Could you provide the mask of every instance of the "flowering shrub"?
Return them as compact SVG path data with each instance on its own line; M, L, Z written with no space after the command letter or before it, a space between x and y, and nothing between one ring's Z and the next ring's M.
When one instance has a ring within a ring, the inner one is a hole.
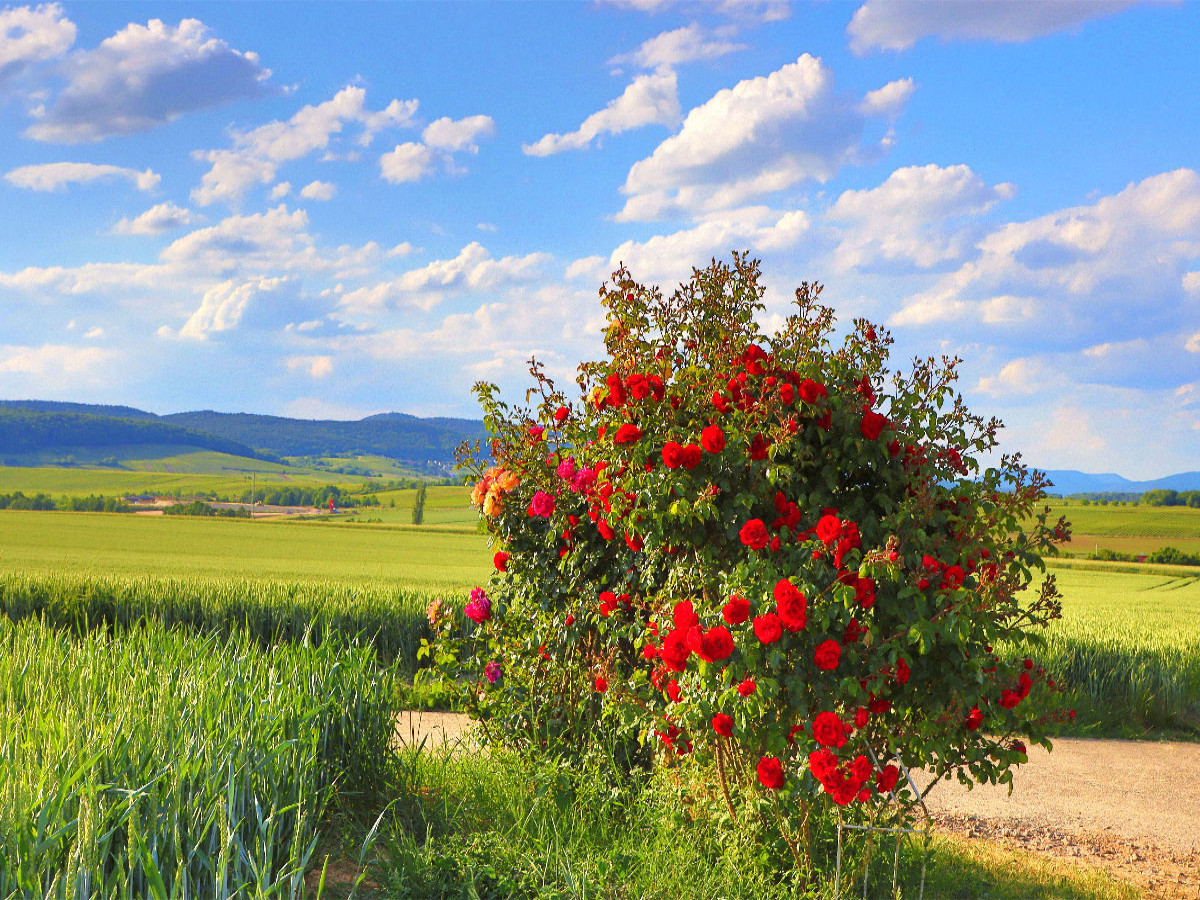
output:
M1024 739L1043 744L1054 684L1031 660L1013 665L992 652L993 645L1026 641L1059 612L1053 580L1027 592L1044 551L1067 535L1065 522L1050 527L1038 505L1044 481L1008 455L986 468L979 459L994 449L999 423L970 414L952 388L957 360L919 361L909 375L888 375L888 334L860 319L835 349L833 311L817 302L822 288L804 283L796 293L796 311L775 335L761 332L755 318L763 309L758 265L737 254L731 264L712 264L667 298L618 271L600 293L607 312L606 359L579 366L578 396L568 398L534 362L527 408L509 407L489 384L476 385L491 435L490 459L467 458L478 480L473 498L496 545L496 577L462 609L476 627L461 639L462 617L445 616L435 651L442 669L469 685L469 700L492 738L534 752L585 753L602 736L623 735L669 755L715 762L731 817L738 802L771 806L798 861L805 850L802 824L813 802L853 808L914 799L896 765L918 766L976 781L1010 783L1010 766L1026 760ZM504 677L478 676L487 664Z

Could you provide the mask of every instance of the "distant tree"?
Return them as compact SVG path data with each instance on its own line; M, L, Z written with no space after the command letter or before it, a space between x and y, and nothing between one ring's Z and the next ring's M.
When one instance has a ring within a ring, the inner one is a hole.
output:
M1179 496L1177 491L1169 489L1155 489L1144 492L1142 496L1142 500L1146 505L1155 506L1171 506L1180 505Z
M412 512L412 524L417 525L423 524L423 519L426 496L426 484L421 484L417 489Z

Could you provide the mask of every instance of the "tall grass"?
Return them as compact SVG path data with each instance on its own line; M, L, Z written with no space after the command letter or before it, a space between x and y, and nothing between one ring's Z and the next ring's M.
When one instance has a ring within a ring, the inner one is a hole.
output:
M1046 648L1033 651L1042 665L1068 689L1067 702L1079 706L1082 717L1102 731L1120 731L1122 724L1136 724L1141 727L1182 729L1200 734L1200 578L1152 571L1111 571L1100 568L1052 567L1063 595L1063 617L1046 632Z
M203 578L178 578L0 573L0 614L14 620L39 617L46 623L84 633L97 629L124 631L147 619L207 636L248 636L264 647L279 643L309 643L317 645L333 635L370 646L382 662L395 663L402 674L412 675L421 639L430 635L425 610L436 594L389 586L357 587L336 583L218 580Z
M393 720L391 679L368 651L333 641L262 648L246 635L198 637L150 623L113 636L102 631L79 635L29 619L15 623L0 618L0 898L268 897L301 895L305 868L312 862L320 823L336 791L362 791L384 779Z

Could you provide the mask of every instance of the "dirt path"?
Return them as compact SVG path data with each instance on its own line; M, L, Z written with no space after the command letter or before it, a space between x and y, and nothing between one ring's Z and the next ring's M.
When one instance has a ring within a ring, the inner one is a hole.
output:
M1034 746L1028 763L1016 771L1012 796L1003 787L977 786L970 791L955 782L941 782L929 795L928 806L939 828L952 833L1097 867L1145 888L1149 897L1200 900L1200 744L1165 742L1158 743L1064 738L1056 741L1052 754ZM397 721L396 740L413 747L424 741L427 748L470 742L470 719L457 713L405 712ZM916 781L924 789L928 777Z

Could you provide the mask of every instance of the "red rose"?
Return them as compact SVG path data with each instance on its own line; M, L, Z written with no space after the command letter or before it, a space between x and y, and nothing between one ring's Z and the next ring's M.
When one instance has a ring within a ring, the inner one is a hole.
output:
M893 764L889 764L876 774L876 789L881 793L889 793L894 789L898 781L899 771L897 767Z
M801 383L799 387L800 396L803 401L807 403L812 403L821 398L827 396L827 390L824 385L806 377Z
M876 584L874 580L870 578L858 578L855 584L856 601L863 609L867 609L874 605L876 597L875 592L876 588Z
M556 501L554 496L542 491L537 491L532 497L527 510L527 514L531 517L549 517L554 513L556 506Z
M845 744L847 739L845 723L833 712L825 711L817 714L814 718L812 726L814 739L822 746L838 749Z
M826 546L830 546L837 540L841 533L842 523L838 517L830 514L826 514L819 519L816 528L816 535Z
M750 606L749 601L745 598L735 594L731 596L721 612L724 619L728 624L735 625L743 623L749 618Z
M597 520L597 527L600 534L606 541L611 541L615 535L614 531L604 518L602 518Z
M676 603L673 608L673 621L676 628L685 633L693 627L699 625L699 619L694 610L693 604L687 600L683 600Z
M777 790L783 787L786 781L781 762L775 757L762 757L756 767L757 776L760 783L766 788L773 790Z
M769 535L765 523L760 519L751 519L740 529L739 536L742 543L754 550L760 550L767 546Z
M701 435L701 445L706 452L713 454L719 453L724 449L726 442L724 433L719 426L712 424L702 430Z
M782 403L787 406L791 406L795 398L795 389L793 385L789 383L785 383L780 386L779 392Z
M868 724L870 714L867 708L859 707L855 714L855 727L859 729L863 728Z
M676 629L668 633L664 639L660 654L666 667L673 671L681 672L685 670L687 660L690 656L692 651L687 645L686 638L686 632Z
M613 373L607 377L606 382L608 389L607 404L616 408L622 406L625 402L625 392L619 374Z
M977 705L971 709L966 718L964 724L968 730L977 730L981 725L983 720L983 716Z
M556 410L554 415L557 422L560 423L564 422L570 415L570 411L566 406L559 406Z
M873 440L877 439L882 431L888 424L888 419L884 416L871 410L868 406L863 406L863 417L860 426L861 433L869 440Z
M674 441L668 441L664 446L662 452L662 458L665 466L669 469L675 469L681 466L683 462L683 446Z
M787 579L781 579L774 588L774 597L776 602L778 615L784 628L792 632L797 632L805 628L807 621L807 598Z
M739 695L744 698L752 694L756 691L756 682L752 677L748 677L737 685L737 690Z
M768 449L769 445L765 438L760 434L756 434L753 439L749 448L749 457L753 460L765 460L768 456Z
M756 617L753 622L753 627L756 638L763 644L769 644L779 640L782 635L782 625L778 616L771 613Z
M733 723L732 717L723 713L717 713L712 719L712 727L715 733L727 737L732 737Z
M642 432L635 424L627 423L619 427L614 438L614 443L619 444L627 444L635 442L641 438Z
M677 703L680 701L681 689L677 681L671 680L666 687L666 692L671 701Z
M682 448L682 454L681 458L683 467L689 470L695 469L701 461L702 457L702 452L700 446L690 443Z
M896 681L900 684L904 684L910 679L910 669L905 659L898 659L896 667Z
M705 632L699 624L691 627L688 632L687 641L689 648L707 662L717 662L728 658L734 650L734 645L730 632L723 626L717 626Z
M602 676L597 676L594 681L594 687L597 692L604 693L608 690L608 681Z
M829 671L836 669L840 661L841 645L832 639L828 639L817 646L814 652L814 661L817 668L822 670Z
M493 560L494 566L499 572L507 572L507 561L511 555L503 551L499 551L494 554Z

